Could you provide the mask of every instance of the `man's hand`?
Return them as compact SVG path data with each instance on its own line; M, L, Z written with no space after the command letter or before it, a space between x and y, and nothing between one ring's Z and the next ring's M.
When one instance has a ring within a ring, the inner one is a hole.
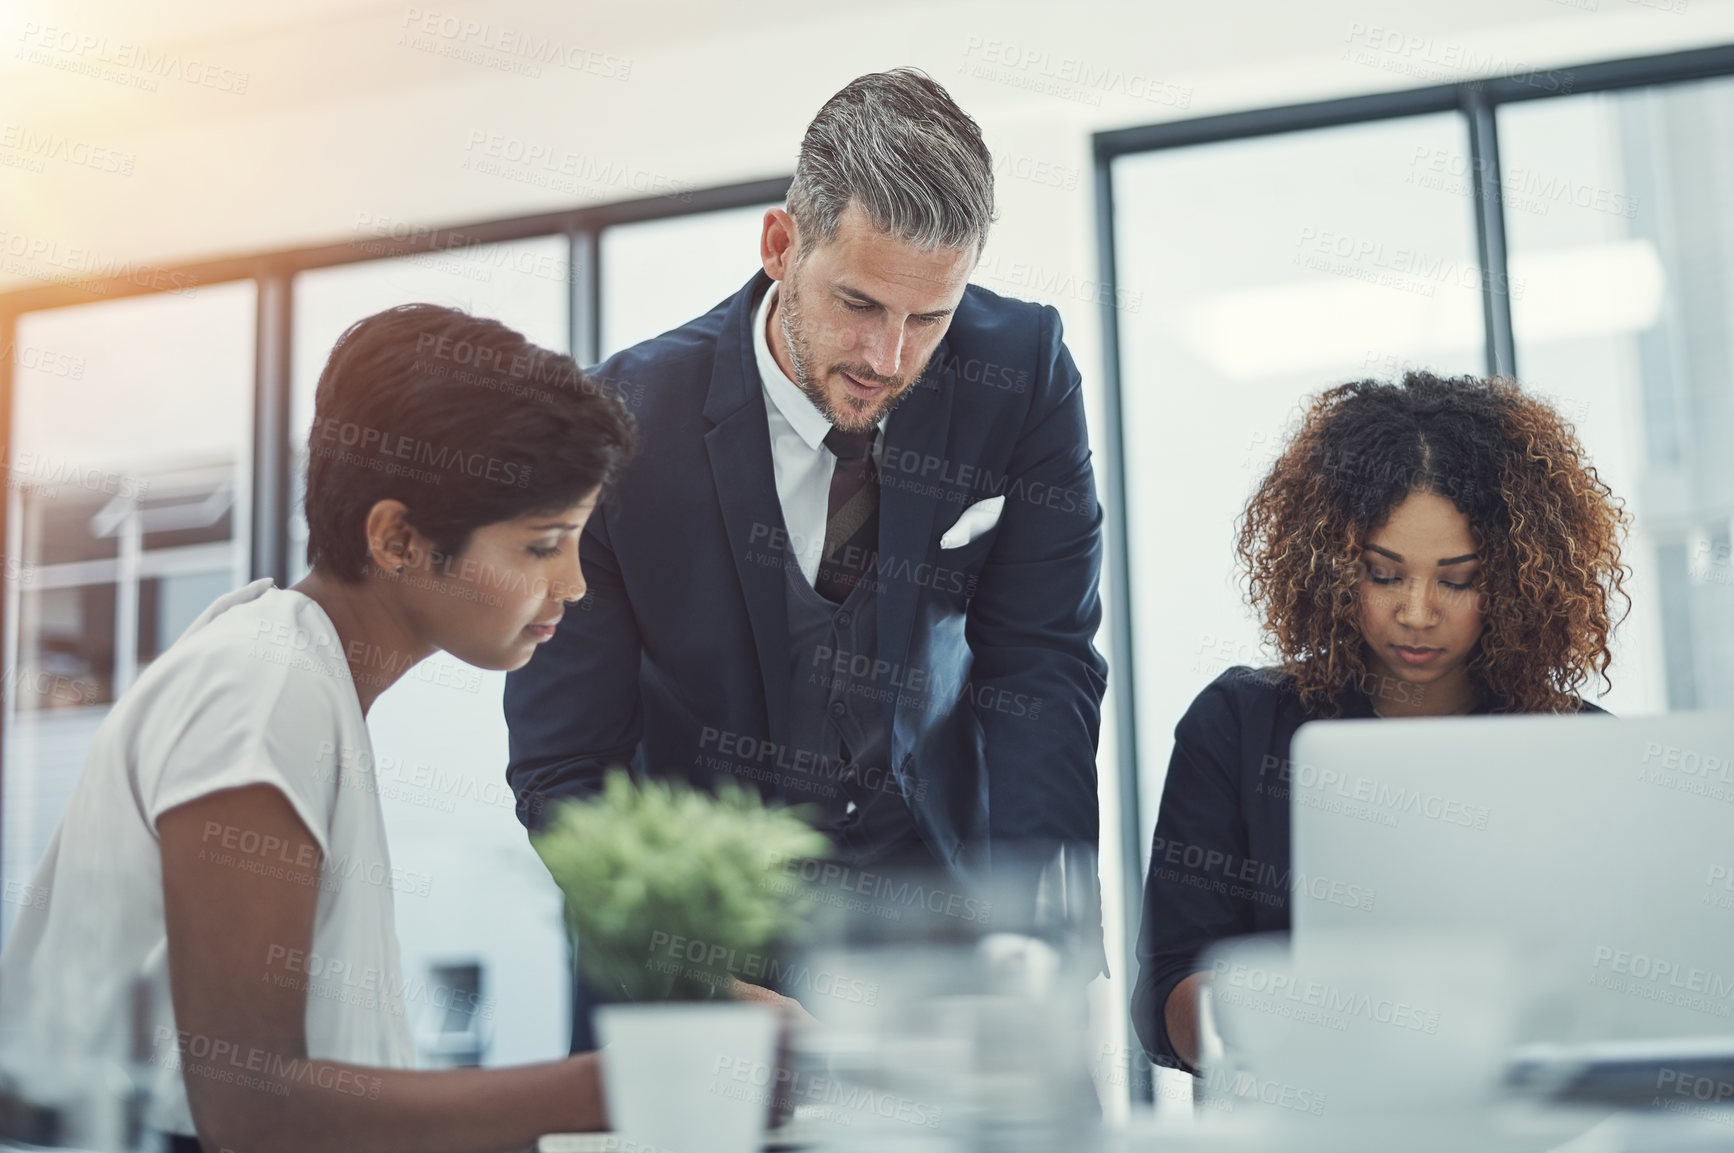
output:
M766 1004L780 1011L786 1027L815 1025L819 1022L795 999L781 994L764 987L744 982L731 977L729 985L724 988L728 995L737 1001Z
M785 1089L784 1084L791 1076L789 1036L794 1028L818 1024L817 1020L796 1000L763 987L730 978L731 984L726 987L730 996L737 1001L764 1004L777 1010L780 1018L776 1058L777 1072L773 1085L767 1123L768 1129L776 1129L786 1124L794 1116L795 1094Z
M1201 1055L1199 999L1201 991L1209 985L1210 973L1201 971L1190 975L1172 990L1164 1007L1164 1020L1171 1044L1180 1058L1190 1066L1198 1067Z

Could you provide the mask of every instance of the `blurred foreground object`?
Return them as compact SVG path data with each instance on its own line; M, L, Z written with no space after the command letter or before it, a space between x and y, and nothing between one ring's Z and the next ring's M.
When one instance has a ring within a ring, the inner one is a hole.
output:
M1097 970L1095 901L1078 899L1078 883L1093 876L1093 864L1037 845L1019 855L996 848L991 879L966 889L935 868L860 869L821 889L812 945L797 961L817 995L805 1000L819 1024L797 1033L788 1089L802 1130L826 1150L1049 1151L1092 1148L1100 1128L1100 1108L1089 1072L1086 986Z
M93 1061L79 1055L85 1051L63 1043L47 1052L27 1053L20 1047L21 1037L7 1038L13 1045L0 1045L0 1150L65 1149L101 1153L157 1153L167 1147L165 1137L146 1126L152 1076L150 986L141 979L132 987L129 1052L112 1054L108 1060ZM82 1023L67 1022L62 1042Z
M1721 1149L1734 1146L1734 1109L1692 1100L1690 1109L1665 1100L1666 1088L1626 1102L1644 1113L1614 1113L1616 1102L1547 1091L1549 1067L1534 1048L1512 1049L1531 1010L1531 995L1517 976L1521 953L1493 935L1344 930L1285 939L1243 938L1211 950L1210 1024L1221 1034L1221 1053L1204 1065L1200 1148L1359 1151L1534 1153L1557 1149L1564 1153Z

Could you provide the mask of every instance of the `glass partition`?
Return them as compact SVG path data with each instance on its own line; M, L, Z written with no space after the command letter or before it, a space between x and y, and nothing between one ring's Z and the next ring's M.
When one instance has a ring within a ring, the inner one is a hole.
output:
M1734 497L1734 227L1734 80L1719 80L1512 105L1499 112L1511 268L1534 281L1535 291L1513 304L1519 373L1529 388L1552 397L1575 423L1603 478L1625 499L1635 519L1627 550L1633 611L1620 631L1608 707L1622 713L1734 708L1734 564L1729 543Z
M600 247L601 295L600 357L604 357L698 317L738 290L760 267L759 242L766 205L687 215L611 227L602 231Z
M14 392L12 441L7 466L8 517L3 838L0 892L27 882L78 780L97 728L120 693L214 598L247 581L256 286L244 281L27 313L19 319L13 350ZM9 928L17 906L0 901L0 934Z
M569 976L558 893L516 818L506 779L507 735L502 708L504 674L476 669L440 653L413 668L369 710L377 782L395 867L413 881L394 893L410 1024L425 1065L504 1064L549 1059L566 1053L569 1028ZM298 275L294 285L293 382L296 503L291 550L293 580L305 571L306 524L300 506L315 388L331 347L349 324L391 305L414 302L442 304L500 320L547 348L568 350L569 244L562 235L316 270ZM453 1015L452 1004L476 1007Z

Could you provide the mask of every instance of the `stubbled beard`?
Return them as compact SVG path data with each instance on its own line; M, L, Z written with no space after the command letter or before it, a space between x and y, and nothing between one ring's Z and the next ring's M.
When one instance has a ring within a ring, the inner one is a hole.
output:
M792 272L780 285L777 309L781 331L788 349L796 386L832 426L846 432L860 432L872 427L894 410L907 395L913 382L885 378L855 365L846 370L864 382L890 385L887 395L876 402L862 400L845 392L842 398L847 408L839 408L825 388L823 380L815 375L812 350L805 336Z

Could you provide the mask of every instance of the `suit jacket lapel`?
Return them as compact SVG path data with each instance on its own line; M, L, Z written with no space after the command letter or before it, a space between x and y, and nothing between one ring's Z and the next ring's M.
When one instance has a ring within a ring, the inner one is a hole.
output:
M788 734L789 648L785 577L780 557L783 520L777 491L762 386L758 378L750 330L754 307L770 279L761 272L735 297L721 332L703 415L715 425L705 436L709 461L754 639L764 689L769 736L779 744Z

